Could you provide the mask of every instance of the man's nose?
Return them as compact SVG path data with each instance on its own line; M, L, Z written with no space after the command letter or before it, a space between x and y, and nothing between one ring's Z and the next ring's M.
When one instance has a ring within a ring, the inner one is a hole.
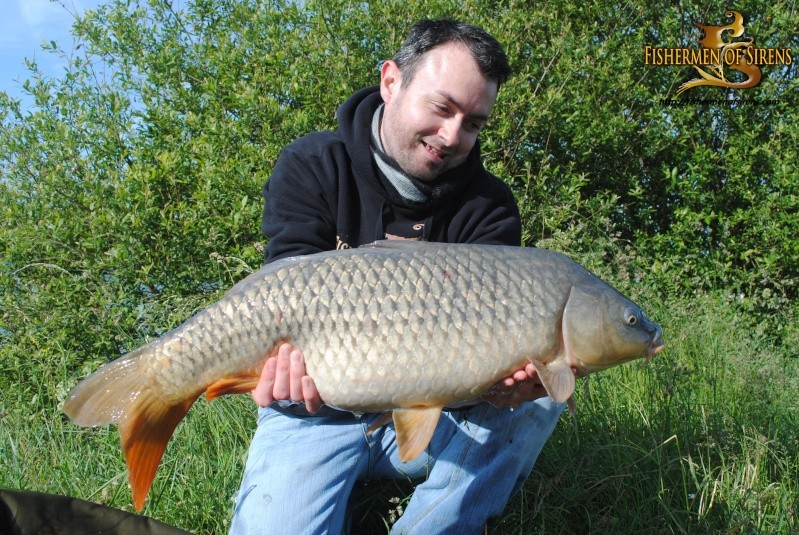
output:
M439 135L446 147L450 148L458 146L460 142L463 128L462 127L462 121L453 117L452 119L445 121L439 131Z

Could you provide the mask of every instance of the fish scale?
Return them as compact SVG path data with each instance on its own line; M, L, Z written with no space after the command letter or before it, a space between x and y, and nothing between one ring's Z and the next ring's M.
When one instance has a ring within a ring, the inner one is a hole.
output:
M401 242L378 242L369 247L328 252L274 261L237 284L220 299L169 333L106 365L77 385L63 409L80 426L119 424L136 509L142 507L165 448L175 428L202 392L210 399L226 394L249 392L256 385L265 362L286 340L303 352L306 368L326 405L357 412L391 411L401 460L413 459L428 445L443 407L473 400L502 379L532 363L543 386L557 403L569 399L574 389L574 370L579 376L645 355L652 356L663 349L661 327L647 319L639 307L562 254L537 249L503 246Z

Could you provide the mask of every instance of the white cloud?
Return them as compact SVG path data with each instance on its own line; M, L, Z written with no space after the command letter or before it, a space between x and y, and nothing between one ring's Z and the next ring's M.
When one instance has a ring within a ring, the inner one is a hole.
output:
M63 6L49 0L16 0L15 3L21 17L21 21L25 26L34 28L42 26L49 23L57 21L67 15Z
M7 51L23 52L27 54L38 46L42 39L60 38L69 33L73 17L61 5L45 0L14 0L12 1L0 1L0 49Z
M74 39L71 32L75 14L102 4L106 0L58 0L54 2L50 0L0 0L0 91L6 91L13 96L20 96L20 81L28 77L28 72L24 63L25 58L35 58L40 67L49 75L57 75L64 63L54 54L44 53L41 49L42 42L56 41L60 49L70 49Z
M60 40L69 37L74 18L76 13L82 13L88 8L97 7L103 0L0 0L0 48L20 50L24 48L29 49L32 42L37 47L42 40Z

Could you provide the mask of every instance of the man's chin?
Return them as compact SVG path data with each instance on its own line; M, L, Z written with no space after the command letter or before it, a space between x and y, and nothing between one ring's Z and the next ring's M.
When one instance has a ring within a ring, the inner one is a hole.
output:
M415 178L423 182L431 182L441 177L444 173L450 169L450 165L442 165L440 166L428 166L420 170L421 172L418 174L414 174Z
M408 170L403 168L403 170L421 182L431 182L435 180L451 168L451 166L446 164L442 165L427 165L423 164L421 165L417 165L413 171Z

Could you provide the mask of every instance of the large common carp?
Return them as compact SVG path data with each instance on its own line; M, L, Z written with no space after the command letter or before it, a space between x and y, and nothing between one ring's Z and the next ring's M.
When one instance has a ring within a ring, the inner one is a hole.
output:
M204 392L209 400L225 394L247 392L254 389L265 361L286 340L305 353L306 369L326 404L357 412L392 411L401 459L410 460L426 449L443 406L475 398L503 378L532 361L545 388L555 402L570 399L575 385L573 367L580 376L645 355L650 357L663 349L661 328L646 317L639 307L564 255L539 249L503 246L384 241L371 246L285 259L270 263L232 287L226 295L172 331L106 365L78 384L64 405L65 412L80 426L98 426L113 422L119 425L136 509L142 508L168 440L195 400Z

